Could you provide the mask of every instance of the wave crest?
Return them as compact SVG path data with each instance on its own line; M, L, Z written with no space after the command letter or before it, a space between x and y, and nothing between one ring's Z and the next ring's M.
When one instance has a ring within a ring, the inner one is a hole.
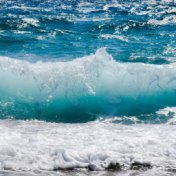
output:
M63 121L74 122L87 121L93 119L99 114L112 115L134 115L142 113L152 112L160 108L167 106L176 106L176 63L165 65L157 65L138 63L121 63L114 60L111 55L106 52L105 48L101 48L94 54L67 62L42 62L30 63L26 61L15 60L7 57L0 57L0 77L1 81L0 90L0 110L2 117L12 116L16 118L35 118L53 121Z

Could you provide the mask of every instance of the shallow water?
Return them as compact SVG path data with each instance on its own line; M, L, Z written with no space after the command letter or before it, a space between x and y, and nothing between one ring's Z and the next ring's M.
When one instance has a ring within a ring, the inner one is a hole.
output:
M39 172L51 171L51 175L60 170L65 170L74 169L73 173L80 174L83 172L92 174L95 171L101 171L96 174L106 174L105 170L109 170L113 174L124 173L124 174L132 172L145 174L145 172L153 174L157 172L171 173L174 172L176 166L175 159L176 155L175 146L175 125L128 125L124 125L106 121L98 121L81 124L50 123L38 121L27 121L5 120L1 120L0 125L0 144L0 170L24 171L26 173L33 171Z
M146 176L150 174L152 176L156 175L157 174L159 176L174 176L175 174L174 172L160 171L156 170L152 170L152 172L150 171L144 171L146 172L140 171L125 171L119 172L103 171L99 172L95 171L94 172L80 171L66 171L48 172L40 172L33 173L27 172L1 172L0 175L3 176L37 176L41 176L39 175L45 176L49 175L50 176L59 176L57 175L64 176L72 175L75 176L83 176L81 175L90 176L95 176L93 175L100 176Z

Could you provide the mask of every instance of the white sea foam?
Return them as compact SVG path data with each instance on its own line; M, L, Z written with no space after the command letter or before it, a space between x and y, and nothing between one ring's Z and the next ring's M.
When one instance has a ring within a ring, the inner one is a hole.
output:
M127 37L119 35L103 34L102 33L101 37L107 39L114 39L112 38L126 42L128 42L129 41Z
M22 22L23 20L22 24L21 24L17 27L21 28L25 28L30 25L33 26L37 27L40 25L38 23L40 22L36 19L32 18L26 18L28 17L22 19Z
M167 123L170 124L174 124L175 126L176 122L176 107L166 107L166 108L158 110L156 113L162 115L169 117L169 119ZM171 116L172 113L172 118L170 118Z
M108 4L104 5L103 10L108 10L110 8L117 8L124 9L126 8L122 5L124 4L116 3L118 2L112 4Z
M26 31L21 31L15 30L14 33L17 34L30 34L32 32Z
M107 168L110 163L119 163L122 169L129 169L134 162L145 163L149 163L153 166L165 169L168 167L175 168L176 164L175 160L176 156L175 143L176 139L175 126L163 125L134 125L128 126L99 121L83 124L58 124L35 121L33 121L0 120L0 170L21 170L26 171L33 170L51 170L75 168L90 168L94 170L103 170Z
M170 44L168 44L165 48L163 52L164 55L166 55L166 60L170 62L176 62L176 48Z
M176 88L176 67L175 63L167 65L157 65L138 63L120 63L116 61L102 48L97 51L95 55L91 55L86 57L67 62L46 62L28 63L30 62L12 59L5 57L0 57L0 72L1 86L0 84L1 98L6 95L28 99L44 99L50 96L56 99L66 97L73 100L79 97L89 95L94 96L96 95L105 97L112 102L119 102L121 97L130 97L134 99L143 96L158 96L163 92L174 92Z
M174 24L175 26L176 22L176 16L174 15L170 16L168 16L164 18L161 20L154 19L150 19L148 22L148 24L157 25L163 25Z
M28 10L40 10L40 8L36 7L29 7L22 5L20 6L14 6L6 7L6 9L15 9Z

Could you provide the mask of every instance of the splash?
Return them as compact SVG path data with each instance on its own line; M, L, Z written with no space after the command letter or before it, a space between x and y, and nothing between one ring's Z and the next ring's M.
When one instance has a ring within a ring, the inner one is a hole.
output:
M31 63L24 61L16 60L4 57L0 57L0 78L1 82L0 87L0 107L1 117L5 118L12 116L16 118L34 118L52 121L77 122L93 120L98 115L134 115L153 112L160 108L176 105L176 67L175 63L164 65L156 65L140 63L121 63L114 60L111 55L107 53L105 49L101 48L94 54L67 62L41 62Z

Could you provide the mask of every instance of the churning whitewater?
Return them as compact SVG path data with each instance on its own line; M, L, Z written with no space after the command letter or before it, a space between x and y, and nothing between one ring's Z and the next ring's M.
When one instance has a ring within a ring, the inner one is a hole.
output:
M62 124L50 123L35 121L26 121L4 120L0 120L0 133L2 134L0 137L0 170L33 171L41 170L46 171L50 171L66 169L77 169L84 168L90 170L111 170L115 171L126 170L136 170L140 169L144 170L151 169L155 170L159 169L170 170L174 170L176 167L175 159L176 159L175 143L176 137L175 130L175 126L169 125L122 125L105 121L98 121L81 124Z
M121 63L114 60L111 55L107 53L105 49L101 48L93 55L92 55L66 62L39 62L33 63L2 57L0 59L0 79L2 80L0 86L0 107L1 117L7 118L11 117L19 119L30 118L40 119L49 121L64 122L85 122L94 119L100 115L104 116L125 115L138 115L142 113L151 113L167 106L176 106L176 63L169 64L157 65L138 63Z

